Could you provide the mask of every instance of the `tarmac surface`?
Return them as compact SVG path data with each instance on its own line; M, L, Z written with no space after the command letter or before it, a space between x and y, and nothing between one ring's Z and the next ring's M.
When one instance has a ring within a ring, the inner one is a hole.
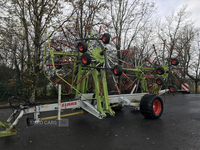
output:
M29 127L26 124L26 115L21 119L17 126L18 133L14 136L0 138L0 150L41 150L63 150L61 149L70 150L200 150L200 95L196 94L178 94L174 96L168 94L164 107L163 115L158 119L154 120L146 119L141 115L140 111L135 111L131 108L125 107L121 111L117 112L115 117L111 117L100 120L89 114L68 117L69 123L69 127L59 127L55 125L50 126L44 125L40 125ZM0 120L3 121L11 114L12 110L7 108L5 109L0 109ZM42 117L47 116L56 115L56 112L49 112L41 115ZM67 112L71 112L68 109Z

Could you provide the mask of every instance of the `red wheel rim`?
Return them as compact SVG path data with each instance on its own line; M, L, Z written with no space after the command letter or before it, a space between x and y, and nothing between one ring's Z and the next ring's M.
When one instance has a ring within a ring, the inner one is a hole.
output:
M158 85L161 85L162 84L161 80L157 79L159 80L156 81Z
M80 44L79 43L78 48L80 51L83 51L83 46L84 45Z
M162 74L162 72L159 68L157 71L158 74Z
M159 100L155 100L153 104L153 110L155 114L159 114L161 111L161 102Z
M118 72L118 68L116 66L114 69L114 73L117 74Z
M175 63L176 65L176 60L175 59L173 60L172 61L173 66Z
M86 64L87 62L87 58L84 56L82 56L82 60L83 64Z
M174 87L170 87L170 91L173 92L175 91L175 88Z
M105 35L102 37L102 41L105 42L106 40L106 36Z

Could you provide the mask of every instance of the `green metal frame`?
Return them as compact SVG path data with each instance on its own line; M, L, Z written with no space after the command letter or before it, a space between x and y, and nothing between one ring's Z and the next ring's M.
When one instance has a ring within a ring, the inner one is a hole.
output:
M148 92L148 88L147 77L144 77L143 74L142 70L149 70L154 71L157 69L155 68L151 68L143 67L142 59L141 58L140 63L135 69L131 69L123 68L125 70L134 71L136 75L137 78L140 79L142 88L142 93L144 93ZM164 78L162 79L167 79L169 74L170 73L166 73L169 71L169 66L166 65L164 61L164 57L163 59L162 66L164 68L165 72L162 76L161 74L160 77ZM152 90L154 94L159 94L159 92L161 88L161 86L156 84L155 79L153 82L153 88ZM152 77L154 77L153 75Z
M86 74L91 70L87 67L83 66L77 61L81 58L78 58L83 54L81 53L69 53L54 51L51 49L49 40L47 37L52 33L65 27L60 27L60 28L53 31L47 32L47 30L46 29L46 34L45 38L48 43L48 49L50 50L47 50L47 45L45 45L45 50L44 55L45 53L43 64L45 67L45 61L47 52L48 53L50 53L52 61L54 71L55 71L57 76L68 85L72 88L71 93L66 94L62 93L63 95L67 95L72 93L74 90L76 96L79 94L83 96L85 99L90 100L96 99L97 101L97 108L101 113L104 116L106 116L104 111L106 111L106 113L111 113L109 114L114 115L109 103L107 84L106 77L106 72L105 70L102 75L102 70L101 68L101 71L97 71L95 68L91 73L95 82L95 86L94 93L96 94L96 98L86 98L83 94L87 92L88 86L88 80L89 76L88 75L75 87L59 76L56 70L53 58L54 58L55 55L74 56L76 60L74 64L74 70L77 65L78 65L78 74L77 81L78 81ZM142 92L148 92L148 88L147 77L144 77L143 74L142 70L150 70L155 71L156 68L151 68L143 67L143 65L142 58L139 65L136 69L130 69L122 68L125 70L130 70L135 72L138 79L140 79L142 88ZM104 62L104 56L100 55L101 49L102 48L97 47L92 50L92 54L91 54L96 61L96 62L89 65L94 68L97 64L97 63L101 63L100 67L101 66L103 66ZM162 66L165 70L164 74L160 76L165 79L168 77L168 73L165 73L169 71L169 67L164 63L164 58ZM155 81L153 81L153 90L154 94L158 94L160 89L161 89L161 86L157 85ZM45 76L49 79L49 81L53 83L48 77L45 72L45 69L44 72ZM74 80L74 76L75 70L74 72L73 70L72 82ZM100 89L102 83L102 89L100 95L99 92ZM57 23L55 23L47 28L48 29ZM92 28L90 35L91 37L92 33L93 29ZM65 21L66 19L63 20L58 23ZM88 45L89 47L89 43L88 41ZM57 88L56 85L55 88Z
M64 95L68 95L74 93L77 97L79 94L88 100L96 100L97 102L97 109L101 114L104 117L108 116L105 114L111 114L109 115L114 116L114 112L111 108L109 100L107 84L106 75L106 69L102 68L104 67L105 60L104 55L100 55L101 49L102 48L97 47L92 50L92 56L96 61L91 63L89 67L84 66L83 66L79 60L82 53L76 52L78 53L72 53L53 51L51 48L49 40L49 35L54 32L66 27L61 27L55 30L48 32L47 31L49 29L53 26L66 20L70 18L65 18L67 19L62 20L47 27L46 32L45 39L45 40L48 44L49 45L45 44L43 66L45 69L46 57L47 53L50 53L53 68L57 76L65 83L70 86L72 90L68 93L61 93ZM54 56L56 55L71 56L75 56L75 61L73 66L74 68L72 78L72 83L67 82L67 81L60 76L56 70L56 68L54 62ZM129 70L134 71L138 79L140 79L142 87L142 92L144 93L148 91L147 77L143 77L143 70L150 70L155 71L156 68L149 68L143 67L143 64L141 59L139 66L135 69L131 69L123 68L125 70ZM0 128L4 128L6 130L4 131L0 131L0 137L10 136L12 135L16 135L17 133L16 129L9 123L8 122L4 123L0 121ZM95 82L95 85L94 92L96 96L95 98L88 98L83 95L87 93L89 81L89 75L92 74L92 76ZM168 76L169 66L165 65L164 60L163 58L163 62L162 66L165 70L165 72L161 77L165 79L169 77ZM158 86L154 80L153 86L154 84L154 94L158 94L159 90L160 90L161 86ZM78 64L78 72L76 82L80 82L75 87L73 84L75 79L75 75L76 67ZM46 77L54 86L57 90L57 88L53 83L49 77L47 76L44 68L44 73ZM96 67L97 66L103 69L91 69L90 67ZM93 30L91 26L90 38ZM79 80L83 77L85 77L81 81ZM92 72L89 74L87 73ZM88 44L89 46L89 41Z
M82 55L82 53L69 53L54 51L51 49L50 44L48 37L51 33L61 29L65 27L61 27L61 28L48 32L46 30L46 34L45 38L48 44L48 49L50 50L47 50L47 45L45 45L44 58L43 63L43 67L45 67L46 58L46 54L49 53L51 57L53 68L57 76L64 82L72 88L71 93L61 93L64 95L72 94L73 90L74 90L76 94L75 93L76 97L78 94L82 95L85 99L89 100L93 100L96 99L97 101L97 108L101 115L105 117L107 115L104 113L109 113L112 117L114 114L110 106L108 94L107 84L106 77L106 71L102 71L102 69L98 72L95 68L91 73L95 82L95 87L94 92L96 96L96 98L86 98L83 94L87 92L88 86L88 80L89 76L87 76L75 87L71 84L65 80L57 73L53 59L55 55L74 56L76 61L74 63L74 69L73 73L72 82L73 84L75 70L75 68L78 64L78 76L76 81L79 81L83 75L84 75L90 71L90 68L81 65L80 62L76 62L81 58L78 57ZM104 56L100 55L100 50L97 46L93 51L92 54L97 61L96 62L91 64L90 66L95 67L100 61L101 65L99 66L103 66L104 62ZM46 74L45 69L44 70L44 74L50 82L54 85L52 81L50 79ZM51 28L54 24L48 27L47 28L47 29ZM102 87L101 92L99 95L100 87ZM57 22L58 23L59 23L66 20L67 19ZM55 88L57 88L56 85ZM92 34L91 32L90 35Z
M0 137L3 137L15 135L17 134L17 130L11 127L11 123L4 123L0 121L0 128L4 128L5 131L0 131Z

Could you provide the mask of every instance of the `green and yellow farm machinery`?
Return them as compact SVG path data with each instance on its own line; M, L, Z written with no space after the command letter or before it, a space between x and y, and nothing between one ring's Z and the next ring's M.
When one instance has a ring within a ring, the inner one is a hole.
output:
M0 126L6 130L4 131L0 131L0 137L15 135L17 133L15 127L20 119L22 117L26 114L34 114L34 118L27 118L27 124L32 125L44 120L57 119L59 120L63 117L80 114L89 113L98 118L101 119L112 116L114 117L117 110L121 110L125 106L129 106L141 111L142 115L147 118L156 119L162 115L164 102L159 95L163 94L169 91L173 93L177 90L176 86L170 84L170 76L173 72L171 68L171 64L175 66L179 63L177 58L162 58L162 64L152 62L146 57L142 57L142 52L137 59L132 57L134 54L129 50L119 50L113 49L112 43L114 43L114 40L109 33L102 34L90 26L86 25L82 27L81 34L78 30L79 27L78 18L68 18L58 23L60 27L54 30L52 29L58 24L53 24L47 28L46 37L46 43L44 53L44 59L43 63L45 76L48 78L52 85L58 89L58 103L48 104L43 105L32 103L22 98L14 97L9 98L9 103L15 110L5 123L0 122ZM40 112L58 111L58 115L44 118L40 118ZM61 110L65 109L77 109L82 111L69 114L61 114ZM73 95L75 99L71 100L61 101L61 95ZM125 58L129 58L130 63L117 57L119 53ZM22 102L19 106L12 105L13 100L18 100ZM11 123L11 121L16 114L19 116ZM116 90L109 90L113 88Z

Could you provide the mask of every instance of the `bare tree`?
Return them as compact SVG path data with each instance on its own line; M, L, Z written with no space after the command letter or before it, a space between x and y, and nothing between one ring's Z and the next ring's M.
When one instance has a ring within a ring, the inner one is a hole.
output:
M109 1L110 9L111 21L112 19L113 34L117 36L118 37L118 41L116 45L116 49L120 50L121 49L129 49L131 46L133 41L136 39L139 32L145 29L145 25L146 26L155 10L154 3L147 3L141 2L138 0L131 1L131 2L127 0L122 1L120 0L116 0L114 1ZM120 58L120 53L118 53L118 58Z
M192 44L191 45L191 49L187 54L188 60L190 60L187 64L187 68L186 73L190 78L191 79L195 82L195 93L199 92L197 91L198 87L198 83L200 80L200 54L199 35L199 31L196 35L195 33L195 38Z
M165 57L165 58L178 57L180 61L180 65L183 69L182 77L178 78L183 80L181 80L183 83L186 77L188 66L190 61L190 57L188 57L191 50L191 45L194 39L194 36L196 31L194 27L194 21L191 20L191 14L188 9L187 6L183 6L177 13L172 13L170 16L166 17L166 21L161 25L160 30L158 30L158 36L163 42L166 41L166 51L162 52Z
M141 46L142 45L137 45L138 44L142 42L143 42L143 46L145 45L144 43L148 41L148 40L144 38L149 38L149 31L147 31L147 27L149 24L151 17L154 13L156 8L153 2L152 3L142 2L138 0L131 1L127 0L109 0L108 2L109 10L108 14L109 12L108 20L111 20L111 25L109 26L110 32L112 35L117 36L117 41L115 42L115 46L118 51L117 52L117 57L118 59L122 59L121 52L118 50L123 50L130 49L132 50L135 55L136 53L135 54L136 49L138 54L142 51ZM118 85L120 88L121 84L120 83L121 81L120 76L118 79ZM132 47L136 45L138 46L135 48ZM144 41L142 41L141 37L143 37ZM121 65L121 61L117 62ZM136 41L139 42L136 44ZM136 58L136 54L134 57Z
M70 1L70 5L74 8L75 12L75 15L73 16L76 16L78 20L77 23L77 31L80 38L84 38L88 36L88 30L93 29L91 28L95 29L94 27L102 23L103 18L98 16L102 16L103 10L108 9L108 7L104 0L75 0L74 1Z
M30 0L26 1L22 0L11 0L12 7L8 10L9 14L15 21L12 25L14 30L11 32L16 35L14 35L11 44L14 49L10 49L14 55L15 64L15 68L17 68L19 74L23 73L23 76L27 78L26 83L29 87L29 91L28 95L30 96L30 101L35 101L35 91L36 85L38 81L38 77L41 72L42 68L41 62L42 62L43 47L44 41L44 35L47 25L56 20L54 20L61 12L62 5L61 7L62 2L58 0Z

